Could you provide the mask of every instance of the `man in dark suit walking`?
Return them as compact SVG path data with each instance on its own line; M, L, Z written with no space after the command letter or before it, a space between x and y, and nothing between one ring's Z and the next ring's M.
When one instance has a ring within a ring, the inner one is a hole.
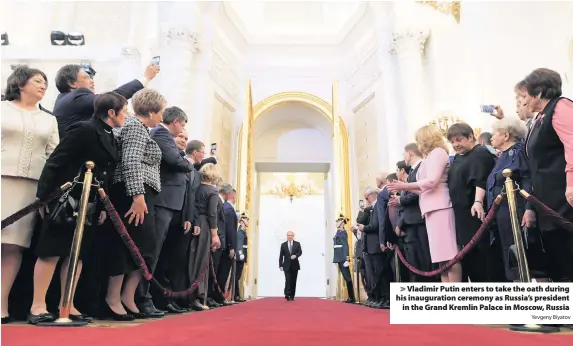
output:
M155 232L156 254L155 258L159 258L161 251L169 230L175 237L180 236L190 231L191 223L181 223L181 214L184 204L187 182L187 174L193 170L193 164L182 156L180 151L176 146L174 138L184 131L184 127L187 121L187 116L179 107L169 107L164 110L162 123L151 131L150 137L161 147L162 159L160 167L161 191L156 197L155 212ZM149 290L150 282L145 280L141 282L136 293L136 302L140 311L150 317L161 317L164 313L155 307ZM173 301L167 301L166 306L169 312L180 313L185 311ZM185 265L185 261L177 261L180 263L169 263L169 270L178 272L185 273L185 267L175 267ZM165 276L164 266L157 273L158 277ZM157 264L157 259L151 266L151 271L156 275L155 271ZM176 249L171 249L164 253L173 253Z
M294 233L290 230L287 234L287 241L281 244L279 256L279 269L285 273L285 286L284 290L285 298L288 302L294 300L296 289L297 276L300 269L299 257L302 255L302 249L300 243L294 240Z
M88 69L81 65L69 64L59 69L56 76L56 86L60 94L58 95L54 106L53 113L57 120L60 139L64 137L69 127L76 122L88 120L91 118L94 112L94 103L96 96L93 78L95 73L92 68ZM154 79L159 72L160 69L158 65L149 65L146 69L142 78L136 79L121 86L113 91L129 99L137 92L147 86L148 82Z

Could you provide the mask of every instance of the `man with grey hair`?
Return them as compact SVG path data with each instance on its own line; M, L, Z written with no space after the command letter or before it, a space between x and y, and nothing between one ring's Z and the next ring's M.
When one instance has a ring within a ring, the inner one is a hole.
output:
M169 272L176 276L185 275L187 262L178 245L182 242L182 238L191 230L191 220L182 221L182 215L185 199L187 183L187 174L193 170L193 164L182 156L180 150L176 147L175 137L183 132L187 121L187 115L177 106L165 108L162 123L151 131L150 135L160 148L162 155L160 167L161 191L157 194L155 208L155 226L156 262L151 264L150 270L160 279L165 278L165 282L172 282L173 277L167 278ZM140 283L136 296L136 302L141 312L151 317L160 317L164 314L155 307L152 297L149 291L150 282L145 280ZM167 311L174 313L181 313L186 311L169 299L165 304ZM158 291L154 300L161 304L162 296ZM176 254L178 259L174 261Z
M235 253L238 225L238 217L235 209L229 201L229 197L233 194L233 187L229 184L223 184L220 190L220 193L224 200L223 211L225 222L225 243L221 242L222 252L217 274L217 280L222 291L225 292L226 284L227 281L231 272L233 261L235 258Z
M362 232L363 246L363 256L367 275L368 291L370 291L370 296L364 305L370 307L382 308L382 302L380 291L381 285L379 284L383 262L383 256L379 240L379 224L378 213L376 209L378 190L371 187L367 187L364 192L364 198L371 207L369 210L370 215L368 219L369 221L368 225L358 224L357 227L359 232ZM385 184L386 176L379 175L377 178L377 185Z

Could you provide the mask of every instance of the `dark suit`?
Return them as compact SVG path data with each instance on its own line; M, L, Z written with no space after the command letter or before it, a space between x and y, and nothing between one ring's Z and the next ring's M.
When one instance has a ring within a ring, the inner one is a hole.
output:
M432 267L426 226L419 207L419 195L408 191L403 191L400 196L400 204L402 207L398 220L398 226L406 235L402 238L403 242L405 256L409 263L415 267L424 271L431 271ZM409 277L411 282L423 281L421 282L435 281L435 278L429 278L410 273ZM409 183L417 181L417 174L420 163L410 171L407 180Z
M355 250L357 254L356 256L360 255L360 273L363 279L363 283L364 289L367 295L368 299L371 299L371 287L368 275L366 268L366 259L367 255L364 250L365 248L364 242L366 237L365 233L361 233L360 240L356 242ZM372 207L369 206L359 211L356 221L357 224L368 225L370 221Z
M235 248L236 258L236 264L235 287L235 299L240 298L239 291L240 293L239 286L240 278L241 278L244 266L248 259L248 236L246 231L242 229L238 229L237 233L236 250ZM241 260L241 255L244 256Z
M167 259L174 257L176 249L180 251L179 247L173 248L184 236L183 224L181 220L181 213L184 204L187 181L187 174L193 170L193 164L182 156L180 150L176 147L173 135L168 129L160 125L150 131L150 136L160 148L162 156L160 167L161 191L157 194L155 204L155 261L150 268L156 277L166 279L167 276L181 283L185 281L181 276L186 272L186 261L179 261L173 263ZM150 282L145 280L140 283L137 293L137 303L143 306L150 306L152 297L149 291ZM165 244L171 247L162 251L168 232L174 234L169 238L175 238ZM186 258L182 253L176 258ZM158 262L162 263L156 272ZM165 273L168 269L170 274Z
M223 206L223 210L225 221L225 244L221 243L222 253L217 274L217 278L220 288L225 292L226 283L232 268L233 261L230 257L230 250L236 248L236 243L238 224L238 218L234 207L226 201Z
M389 251L383 253L380 248L380 252L370 256L372 260L372 269L374 277L373 284L373 296L377 296L376 300L381 301L388 301L390 297L390 283L393 278L392 263L393 253ZM386 243L396 244L397 240L390 221L388 213L388 204L390 195L386 186L377 194L377 201L375 207L376 213L376 217L378 221L378 246L388 244Z
M296 285L298 273L300 269L299 257L302 255L302 250L301 246L299 242L293 240L290 252L289 249L288 240L281 245L279 256L279 268L283 269L285 276L285 286L284 291L285 297L290 298L294 298L296 293ZM291 259L292 254L296 256L295 259Z
M78 89L73 89L69 92L59 94L54 105L53 113L57 120L60 139L68 132L68 128L76 122L88 120L93 116L94 110L94 102L97 95L87 88L80 88ZM134 80L121 86L113 91L129 99L138 91L144 88L143 84L138 80Z
M380 250L379 231L379 222L378 217L377 202L373 208L369 209L370 215L369 224L364 226L363 231L364 242L363 245L363 251L369 286L371 293L371 300L378 302L378 301L382 300L382 284L381 280L382 276L382 272L385 262L385 254Z
M93 170L94 176L100 182L102 187L107 191L119 160L116 141L111 132L111 127L99 119L92 118L88 121L77 122L70 127L68 137L63 139L46 162L38 183L37 197L43 199L50 193L68 181L72 181L80 169L85 172L85 161L94 161L95 165ZM83 249L82 257L84 270L79 281L75 299L78 308L91 313L97 311L101 286L106 280L103 269L105 262L105 256L98 255L100 248L106 242L99 236L101 227L112 227L107 224L100 227L86 227L84 232ZM77 198L80 194L81 185L77 185L73 193ZM96 189L92 187L91 191L90 200L95 199ZM83 173L79 180L83 182ZM58 286L60 280L55 280ZM69 245L66 250L69 254ZM109 231L115 233L115 229ZM90 243L94 246L86 245Z

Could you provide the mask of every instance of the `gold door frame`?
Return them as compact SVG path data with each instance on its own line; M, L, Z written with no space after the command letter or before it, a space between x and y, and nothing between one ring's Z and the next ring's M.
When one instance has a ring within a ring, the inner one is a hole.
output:
M245 113L245 117L238 134L238 144L237 193L237 205L240 211L245 211L249 215L253 215L252 204L256 174L254 172L254 124L260 116L276 107L287 104L300 103L312 107L325 117L333 124L333 151L335 155L333 169L340 189L338 193L340 204L335 208L341 208L334 215L341 213L347 217L351 216L351 204L349 144L348 133L346 126L338 114L333 114L333 106L318 96L306 92L296 91L277 93L266 98L253 107L251 85L250 80L247 85ZM254 265L253 261L249 261L245 267L241 279L240 290L243 295L242 289L245 283L253 274ZM341 282L341 275L339 275L337 294L337 299L344 299L347 295L345 287ZM333 82L333 94L334 112L336 113L338 99L336 82ZM350 256L353 257L353 234L349 231L350 223L347 229L349 237ZM251 227L247 230L248 238L252 239ZM258 220L251 220L251 224L258 225ZM337 124L338 132L334 128Z

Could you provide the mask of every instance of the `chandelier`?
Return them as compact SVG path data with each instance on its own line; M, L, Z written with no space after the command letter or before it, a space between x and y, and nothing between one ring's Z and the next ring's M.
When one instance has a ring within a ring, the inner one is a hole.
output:
M312 184L305 182L301 183L297 183L293 181L275 184L263 193L264 194L275 195L281 197L279 198L284 198L288 197L291 203L292 203L295 197L300 198L305 196L310 195L320 194L318 190L313 187Z
M454 124L463 122L462 120L457 117L449 116L443 116L439 117L435 120L430 122L430 124L436 127L441 133L444 137L447 137L447 132L450 127Z

